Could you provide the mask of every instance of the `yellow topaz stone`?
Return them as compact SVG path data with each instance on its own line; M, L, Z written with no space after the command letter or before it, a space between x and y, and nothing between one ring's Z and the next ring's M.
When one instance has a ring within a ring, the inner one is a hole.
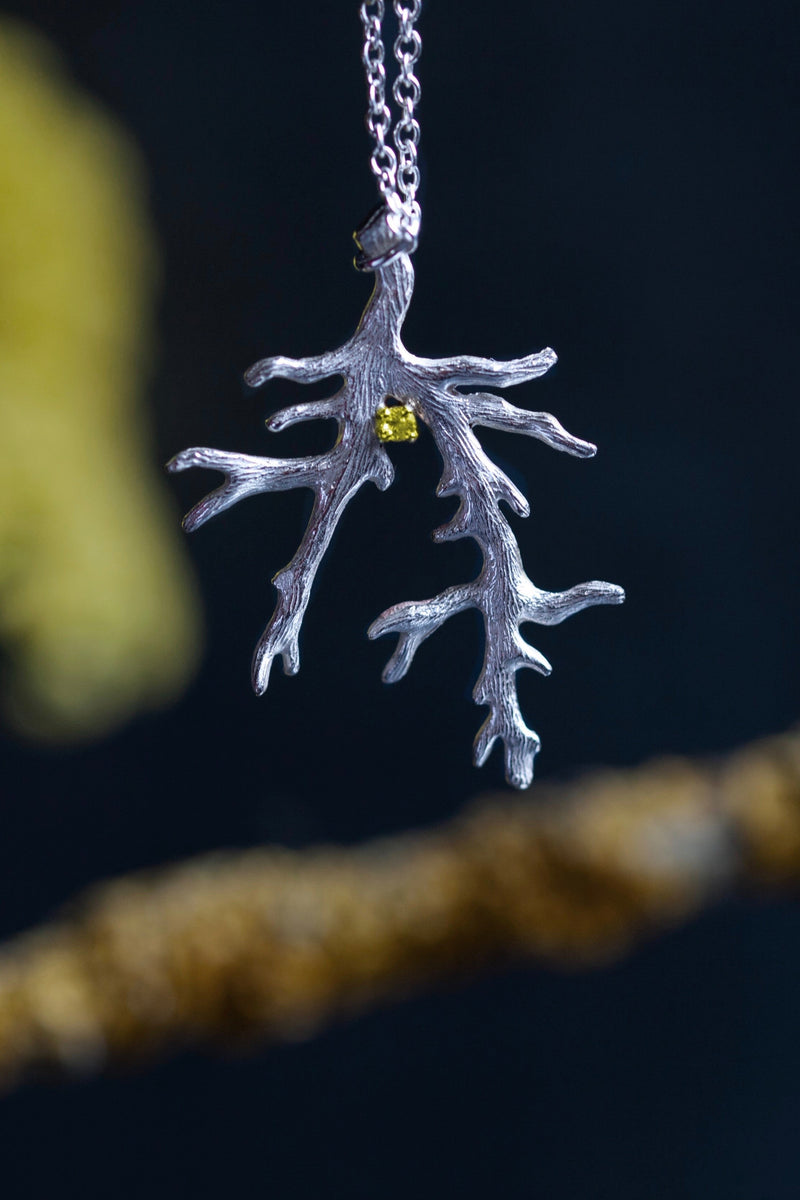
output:
M400 442L415 441L418 436L417 420L412 410L403 405L380 406L375 415L375 431L379 440L383 442Z

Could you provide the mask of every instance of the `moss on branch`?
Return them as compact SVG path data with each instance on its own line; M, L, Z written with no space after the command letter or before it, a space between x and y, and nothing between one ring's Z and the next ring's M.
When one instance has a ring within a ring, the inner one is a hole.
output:
M98 886L61 918L7 944L0 953L0 1077L9 1087L37 1067L57 1067L80 1073L191 1043L243 1038L290 1039L309 1035L322 1024L449 979L468 976L503 963L529 959L574 969L622 955L641 938L682 921L724 893L743 888L794 885L800 878L800 732L756 742L720 761L660 760L635 770L599 770L565 786L537 788L535 801L490 796L455 820L428 832L393 837L351 849L324 847L301 851L267 848L217 854L151 873L130 876Z

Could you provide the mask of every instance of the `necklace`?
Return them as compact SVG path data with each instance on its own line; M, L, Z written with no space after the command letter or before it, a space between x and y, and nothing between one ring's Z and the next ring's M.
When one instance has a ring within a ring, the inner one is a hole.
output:
M509 362L469 356L427 360L408 353L401 340L401 327L413 294L414 270L411 261L420 230L417 152L420 130L415 114L421 90L416 73L422 42L416 27L422 0L392 0L399 30L393 46L398 72L391 91L399 113L394 125L387 101L383 35L384 0L365 0L360 7L368 98L367 127L372 140L371 168L380 191L380 204L355 235L357 269L375 274L374 288L353 338L329 353L298 359L279 356L262 359L244 375L253 388L278 377L307 384L340 375L344 385L329 399L293 405L274 414L266 424L274 432L309 419L336 418L340 430L335 445L324 454L292 459L259 457L205 448L186 449L167 464L172 472L198 466L223 472L226 481L190 511L183 524L189 532L250 494L306 487L315 495L310 521L294 558L272 579L278 593L276 608L256 648L251 674L255 693L265 693L273 660L280 654L287 675L299 670L299 634L315 575L345 507L365 482L386 490L394 474L384 443L416 440L420 420L432 434L445 468L436 494L461 500L453 518L433 534L437 543L469 536L480 545L483 565L474 581L451 587L429 600L398 603L373 621L367 636L399 635L382 677L389 683L404 677L419 646L451 616L473 606L483 614L486 656L472 697L490 710L475 739L474 764L483 765L497 740L504 742L506 779L519 789L529 786L540 738L522 720L515 673L526 666L546 675L552 670L544 656L522 638L519 626L526 621L550 626L591 605L622 603L625 592L616 585L592 580L559 593L539 590L524 572L519 547L499 505L502 500L520 517L530 513L526 498L484 452L473 430L479 426L520 433L580 458L592 457L597 447L570 435L552 415L514 407L494 393L463 389L510 387L542 376L557 360L551 348Z

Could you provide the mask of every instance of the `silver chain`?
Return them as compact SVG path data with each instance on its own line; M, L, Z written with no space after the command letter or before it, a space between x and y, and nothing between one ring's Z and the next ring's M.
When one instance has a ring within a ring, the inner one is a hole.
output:
M392 0L398 23L398 32L393 49L399 70L391 91L400 113L391 134L395 149L387 142L392 127L392 115L386 100L385 52L382 34L385 0L363 0L360 9L364 38L362 57L367 77L368 101L366 124L374 146L370 164L382 196L388 205L401 209L405 223L418 225L420 212L416 197L420 179L417 157L420 129L415 113L421 90L415 70L421 51L421 36L414 26L420 14L422 0Z

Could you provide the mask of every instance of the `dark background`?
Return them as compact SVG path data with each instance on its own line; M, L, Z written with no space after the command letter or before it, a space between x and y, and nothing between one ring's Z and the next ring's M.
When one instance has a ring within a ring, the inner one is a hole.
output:
M600 443L598 459L585 464L526 440L487 434L485 442L525 485L534 515L514 523L532 579L550 589L604 577L628 588L624 609L595 609L532 638L555 665L551 680L523 673L523 709L543 739L538 778L561 777L589 763L633 764L659 751L714 753L788 724L800 714L798 623L796 305L797 4L790 0L534 4L427 1L422 18L423 232L406 344L423 355L464 352L507 357L554 345L559 366L509 399L554 412L572 432ZM232 1061L196 1054L136 1074L23 1092L1 1104L0 1181L4 1196L251 1196L361 1200L446 1197L776 1200L800 1195L800 1046L796 1030L800 913L794 901L732 901L611 968L576 976L524 970L387 1009L303 1043ZM180 705L88 750L46 753L6 739L0 755L4 799L0 848L0 925L7 936L35 922L93 879L227 845L357 839L441 820L502 778L498 751L481 774L470 767L470 742L482 717L468 697L480 660L479 622L466 613L424 646L407 679L390 690L379 682L390 641L366 642L366 625L391 602L430 595L474 568L470 543L435 547L427 537L453 504L433 499L438 459L427 437L393 450L399 480L385 495L366 488L347 512L308 612L297 679L275 674L267 697L257 702L248 689L249 655L273 603L268 578L294 552L309 505L303 493L255 498L218 519L190 540L208 616L208 652L201 675ZM245 396L240 372L261 355L319 353L349 336L369 289L352 268L349 232L371 207L356 4L121 2L101 4L8 4L61 46L76 77L132 130L148 165L164 264L160 360L150 393L160 461L189 444L289 454L325 445L327 426L267 436L263 416L301 395L290 383ZM176 519L213 481L195 472L172 481Z

